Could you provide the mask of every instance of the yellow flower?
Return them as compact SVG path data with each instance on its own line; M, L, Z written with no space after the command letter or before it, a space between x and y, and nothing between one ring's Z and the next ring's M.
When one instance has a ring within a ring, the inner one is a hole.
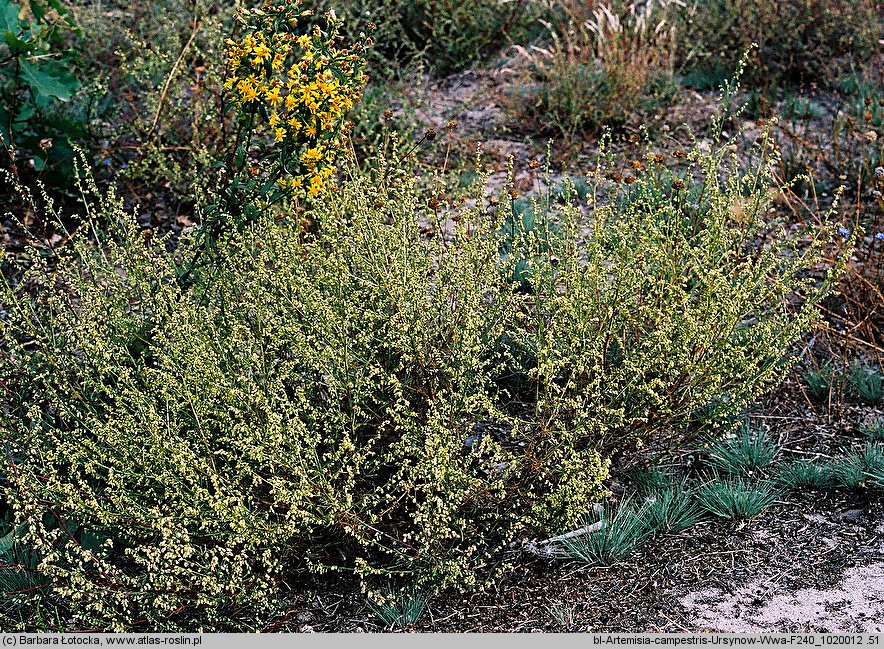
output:
M287 133L286 129L282 127L278 127L275 131L275 142L282 142L285 138Z
M310 37L306 35L301 35L297 40L298 45L305 50L309 48L311 42Z
M253 76L240 80L237 85L239 91L243 102L249 102L257 100L257 84L255 79Z
M308 194L312 197L317 196L322 190L324 186L324 182L322 178L318 174L312 176L310 182L308 189Z
M274 86L265 92L265 97L272 106L275 107L281 103L282 99L279 87Z
M311 147L301 157L302 162L311 168L315 167L317 163L321 161L323 157L321 150L315 147Z
M280 119L278 114L276 113L272 113L269 118L269 125L272 127L276 127L280 123Z
M263 42L253 47L252 52L254 55L252 59L252 64L256 66L262 65L271 55L271 51Z

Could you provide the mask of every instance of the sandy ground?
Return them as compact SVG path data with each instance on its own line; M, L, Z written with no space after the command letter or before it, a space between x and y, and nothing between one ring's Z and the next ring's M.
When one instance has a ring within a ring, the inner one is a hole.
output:
M716 588L701 589L689 593L680 600L691 620L700 628L712 631L729 632L786 632L808 630L837 633L884 633L884 560L847 569L840 578L833 576L829 587L809 587L790 590L780 585L774 575L754 580L729 592ZM870 548L868 554L884 554L884 525L880 524L876 528L878 543ZM823 542L834 550L836 542L823 536ZM826 521L823 517L815 516L823 531Z

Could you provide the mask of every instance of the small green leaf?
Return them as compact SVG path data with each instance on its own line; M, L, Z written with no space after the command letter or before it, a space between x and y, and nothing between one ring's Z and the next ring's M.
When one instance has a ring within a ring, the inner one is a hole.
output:
M48 6L44 6L39 2L32 2L30 5L30 9L37 23L38 22L43 22L45 16L49 8Z

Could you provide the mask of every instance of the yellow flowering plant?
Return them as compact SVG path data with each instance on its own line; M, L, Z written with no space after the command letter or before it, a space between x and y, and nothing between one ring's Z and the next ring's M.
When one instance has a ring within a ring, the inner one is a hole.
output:
M359 55L361 42L350 49L339 49L334 45L338 39L338 22L333 11L325 13L326 32L314 25L309 33L298 34L299 21L310 15L310 10L301 10L299 0L269 0L261 7L239 15L244 31L243 38L227 40L229 75L224 85L240 118L244 146L237 152L239 165L245 165L254 133L267 133L269 142L260 157L272 164L265 179L276 185L279 195L285 194L301 198L315 198L326 186L335 169L334 160L348 128L346 115L358 100L366 80L363 70L364 61ZM262 195L268 196L270 185L264 183Z
M358 41L348 48L340 48L339 22L333 10L326 12L320 21L313 21L311 11L303 8L300 0L266 0L260 6L241 12L236 16L239 35L227 39L227 73L223 91L236 117L236 145L226 166L228 181L217 202L206 207L200 250L211 249L226 224L231 221L238 229L253 221L261 211L287 198L300 205L312 202L330 185L336 169L335 160L344 147L346 136L351 127L346 116L360 98L366 79L364 71L365 61L360 55L366 43ZM188 276L201 252L184 271Z

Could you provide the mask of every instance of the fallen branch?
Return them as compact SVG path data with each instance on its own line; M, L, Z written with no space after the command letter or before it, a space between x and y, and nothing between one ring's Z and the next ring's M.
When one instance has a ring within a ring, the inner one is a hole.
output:
M547 558L560 558L569 555L561 546L561 542L589 534L602 528L605 522L603 519L594 523L560 535L541 541L528 541L524 547L525 551L535 555Z

